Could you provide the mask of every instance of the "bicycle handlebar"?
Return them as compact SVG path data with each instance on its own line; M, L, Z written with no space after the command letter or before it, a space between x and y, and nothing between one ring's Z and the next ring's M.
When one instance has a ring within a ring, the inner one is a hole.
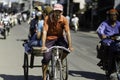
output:
M48 52L53 49L62 49L70 53L70 50L62 46L53 46L49 48L48 47L47 52Z

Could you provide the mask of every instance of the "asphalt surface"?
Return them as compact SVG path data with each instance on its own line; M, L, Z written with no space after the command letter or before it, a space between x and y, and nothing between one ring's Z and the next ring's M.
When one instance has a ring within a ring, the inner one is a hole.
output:
M95 31L91 31L87 32L83 31L78 31L76 34L75 32L71 30L72 39L74 50L68 57L69 73L69 79L67 80L105 80L104 71L101 70L96 64L97 64L99 60L96 57L96 52L95 47L99 40ZM18 25L12 28L9 37L8 35L6 40L4 40L1 35L0 38L0 74L0 80L24 80L23 68L22 68L24 60L24 49L22 45L23 44L23 40L27 38L28 32L29 29L27 28L29 27L28 24L24 23L21 24L23 25ZM41 68L30 68L29 71L29 80L42 80L42 72ZM41 61L42 57L36 57L35 60L35 64L37 64L41 65Z

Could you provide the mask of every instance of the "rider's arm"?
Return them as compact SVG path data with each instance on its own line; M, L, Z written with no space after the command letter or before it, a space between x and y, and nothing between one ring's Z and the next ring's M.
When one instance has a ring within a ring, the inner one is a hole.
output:
M43 29L42 42L42 46L43 48L46 47L46 45L45 47L47 33L48 27L47 21L48 17L46 18L45 18L44 22Z
M38 22L37 33L37 39L40 39L42 34L43 26L43 20L42 20Z
M108 37L105 35L105 25L104 24L100 24L100 25L97 30L97 33L100 39L104 39Z
M65 23L64 28L65 26L66 37L68 42L68 46L71 51L72 49L72 44L70 31L69 25L67 19L65 19Z

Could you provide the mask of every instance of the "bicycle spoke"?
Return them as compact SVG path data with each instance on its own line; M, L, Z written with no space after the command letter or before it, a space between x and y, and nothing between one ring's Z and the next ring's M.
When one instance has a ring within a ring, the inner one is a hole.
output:
M51 80L52 78L52 66L51 59L48 66L48 67L46 80Z
M57 61L55 67L54 76L55 80L61 80L62 79L61 75L62 75L61 62L59 61Z

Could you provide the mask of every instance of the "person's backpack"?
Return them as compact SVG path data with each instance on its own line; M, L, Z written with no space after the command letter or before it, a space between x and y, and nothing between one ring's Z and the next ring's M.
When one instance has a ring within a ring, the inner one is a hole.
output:
M31 37L36 33L36 31L38 20L36 19L32 19L30 23L30 28L29 29Z

